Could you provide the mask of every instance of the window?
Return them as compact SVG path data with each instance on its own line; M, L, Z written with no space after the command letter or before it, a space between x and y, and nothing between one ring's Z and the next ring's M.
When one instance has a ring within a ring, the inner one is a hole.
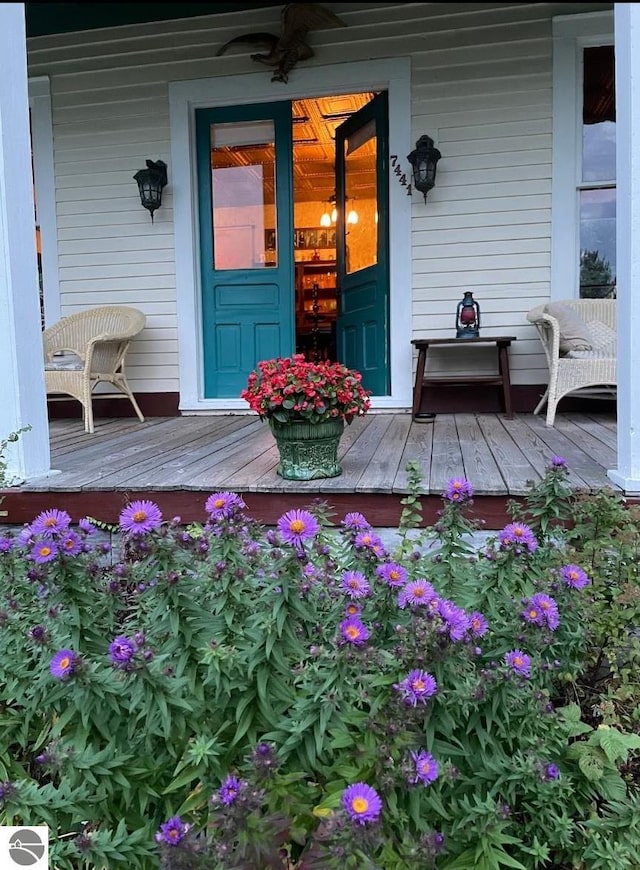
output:
M586 14L554 18L554 116L553 139L552 250L551 298L583 297L588 298L616 297L616 249L615 84L613 33L613 19L610 13Z

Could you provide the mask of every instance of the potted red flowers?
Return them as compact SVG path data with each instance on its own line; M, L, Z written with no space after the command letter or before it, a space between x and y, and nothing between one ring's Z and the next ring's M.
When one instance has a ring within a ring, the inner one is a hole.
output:
M286 479L305 480L321 477L332 477L342 473L337 458L337 448L345 423L350 423L355 417L364 415L370 408L370 392L363 388L361 374L336 362L308 362L301 353L290 357L259 361L257 368L249 376L247 386L240 395L258 415L269 422L280 451L279 474Z

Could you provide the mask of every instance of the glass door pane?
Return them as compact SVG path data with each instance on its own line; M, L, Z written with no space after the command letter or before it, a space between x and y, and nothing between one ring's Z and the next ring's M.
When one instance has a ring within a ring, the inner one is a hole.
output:
M376 130L376 120L372 119L344 139L345 190L345 212L342 224L345 235L345 261L346 273L349 274L377 264L378 258L377 228L378 214L377 165L378 140Z
M214 270L262 269L277 266L277 257L275 167L275 133L273 120L259 120L234 123L215 123L210 125L213 247Z

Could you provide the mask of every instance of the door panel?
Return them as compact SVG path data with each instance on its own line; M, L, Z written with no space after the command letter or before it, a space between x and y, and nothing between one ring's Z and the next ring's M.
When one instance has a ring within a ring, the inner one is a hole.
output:
M337 280L339 295L337 326L338 357L344 364L361 372L364 386L376 395L386 395L390 393L388 324L389 314L388 223L388 103L387 93L381 93L336 129L337 266ZM349 219L354 204L365 199L367 208L358 208L358 219L352 224Z
M261 359L290 355L294 345L291 169L292 137L291 104L287 102L197 110L196 115L204 369L204 397L209 398L238 398L249 373ZM267 252L267 237L272 240Z

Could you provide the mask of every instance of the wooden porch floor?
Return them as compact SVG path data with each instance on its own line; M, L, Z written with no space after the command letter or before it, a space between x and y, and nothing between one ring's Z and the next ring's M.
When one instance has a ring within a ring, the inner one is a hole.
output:
M525 495L529 481L540 479L552 455L561 454L569 463L571 484L577 489L613 486L605 473L616 463L616 422L614 412L558 414L554 428L546 428L543 417L519 414L511 420L496 414L438 414L433 421L414 423L408 413L372 413L344 428L339 454L344 473L337 478L300 482L285 481L276 474L277 449L268 425L253 415L194 416L149 419L142 424L134 418L97 419L95 435L85 435L80 420L52 420L50 425L53 475L33 480L5 494L2 523L28 522L40 510L60 504L68 510L112 522L126 500L144 496L158 501L167 516L180 513L184 521L202 520L204 499L217 489L241 492L253 515L269 523L285 509L307 505L318 496L341 511L362 510L374 525L394 525L399 517L401 499L407 492L406 463L412 459L421 462L426 522L436 512L447 479L462 474L475 486L477 513L501 528L507 499Z

